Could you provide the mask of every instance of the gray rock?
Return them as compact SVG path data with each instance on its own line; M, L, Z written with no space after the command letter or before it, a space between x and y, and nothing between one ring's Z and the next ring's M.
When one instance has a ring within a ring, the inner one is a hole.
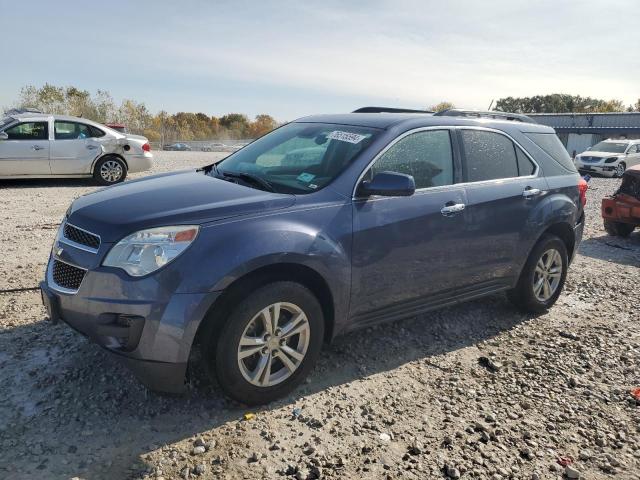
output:
M565 474L568 479L579 479L581 475L579 471L573 467L569 465L565 467Z
M193 448L192 453L195 455L200 455L205 453L206 451L206 450L205 446L201 445L200 445Z

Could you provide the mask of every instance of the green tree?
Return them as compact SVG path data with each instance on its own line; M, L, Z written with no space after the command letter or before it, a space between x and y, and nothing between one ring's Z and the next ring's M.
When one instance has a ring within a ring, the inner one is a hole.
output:
M625 110L623 103L616 99L608 100L596 99L589 97L582 97L578 95L560 94L547 95L528 97L508 97L500 99L496 102L496 110L521 113L563 113L612 112L619 112Z

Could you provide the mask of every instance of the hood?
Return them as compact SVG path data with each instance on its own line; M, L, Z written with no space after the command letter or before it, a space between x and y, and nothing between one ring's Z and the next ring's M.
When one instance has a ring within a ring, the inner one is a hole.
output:
M200 224L260 212L272 211L290 206L295 203L295 196L262 191L211 177L195 170L163 174L123 183L87 194L74 201L69 211L69 222L81 228L100 235L104 242L115 242L129 234L142 229L168 225L191 224Z
M617 157L624 156L624 153L601 152L598 151L586 151L580 154L579 153L579 157L589 157L602 158Z

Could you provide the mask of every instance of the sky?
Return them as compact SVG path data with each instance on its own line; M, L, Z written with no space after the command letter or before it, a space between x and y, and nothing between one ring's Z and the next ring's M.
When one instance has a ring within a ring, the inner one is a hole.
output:
M235 111L252 116L266 112L282 122L309 114L347 112L365 105L424 108L447 99L460 108L487 109L492 101L502 97L565 93L608 99L617 98L630 105L640 98L640 35L637 0L581 1L546 0L444 1L419 0L285 1L108 0L104 2L33 0L28 1L0 0L0 108L13 105L24 85L71 85L94 92L98 89L109 91L117 102L129 98L144 103L152 110L203 112L213 116Z

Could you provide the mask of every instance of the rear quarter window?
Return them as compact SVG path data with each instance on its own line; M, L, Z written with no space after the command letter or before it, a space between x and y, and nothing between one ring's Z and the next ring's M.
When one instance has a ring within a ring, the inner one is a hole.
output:
M552 133L524 133L527 137L563 167L568 170L574 172L578 172L568 152L558 138L556 134Z

